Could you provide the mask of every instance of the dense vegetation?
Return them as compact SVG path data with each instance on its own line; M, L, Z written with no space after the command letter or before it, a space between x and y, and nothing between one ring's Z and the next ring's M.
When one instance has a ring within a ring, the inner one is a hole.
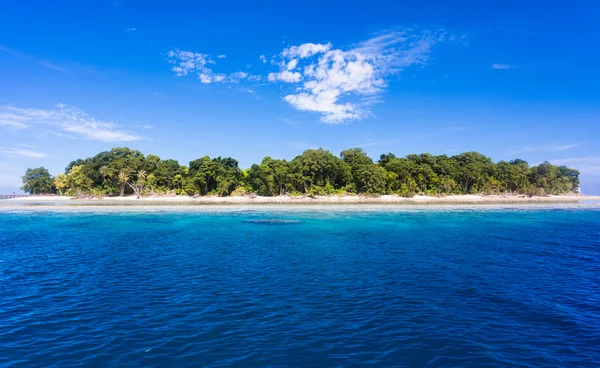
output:
M245 170L240 169L237 160L227 157L211 158L207 156L191 161L188 166L182 166L175 160L164 160L154 155L145 156L139 151L126 148L115 148L90 158L73 161L66 167L65 172L53 177L43 168L28 169L23 179L23 191L34 194L53 193L72 195L85 195L108 196L168 194L189 195L215 195L222 196L252 193L264 196L291 194L323 195L352 193L373 195L386 194L396 194L409 197L418 194L433 195L518 193L532 195L561 194L579 191L579 171L562 166L556 166L547 162L531 167L524 160L502 161L495 163L489 158L476 152L468 152L449 157L445 155L435 156L430 154L410 155L400 158L391 153L381 155L376 163L361 148L354 148L343 151L338 157L323 149L310 149L290 161L265 157L260 164L255 164Z

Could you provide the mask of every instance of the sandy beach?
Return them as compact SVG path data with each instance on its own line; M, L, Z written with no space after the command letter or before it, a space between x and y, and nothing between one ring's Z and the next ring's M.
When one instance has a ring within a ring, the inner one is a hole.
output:
M418 196L407 198L391 195L385 195L377 197L354 196L292 197L288 196L266 197L257 196L221 197L208 196L195 198L187 196L157 197L143 197L137 200L136 196L95 198L86 199L63 196L38 196L26 197L4 200L0 202L0 207L25 208L62 207L108 207L112 208L153 207L176 207L180 209L184 207L191 208L195 206L217 206L221 207L229 205L255 208L261 205L279 205L283 207L305 207L315 205L322 209L339 208L349 205L368 206L415 206L453 206L457 207L488 205L504 205L513 206L530 205L575 204L588 202L600 201L600 196L569 195L558 196L531 197L519 195L492 195L488 196L472 195L438 197Z

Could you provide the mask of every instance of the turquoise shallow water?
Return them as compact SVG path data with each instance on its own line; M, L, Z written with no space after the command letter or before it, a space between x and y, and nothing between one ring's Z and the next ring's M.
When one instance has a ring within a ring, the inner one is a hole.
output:
M262 211L169 212L4 212L0 213L0 366L149 366L332 367L336 366L527 367L600 367L600 211L590 209L347 211Z

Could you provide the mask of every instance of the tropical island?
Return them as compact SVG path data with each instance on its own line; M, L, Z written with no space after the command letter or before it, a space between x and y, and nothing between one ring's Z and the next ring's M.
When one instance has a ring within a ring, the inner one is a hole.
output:
M318 198L366 198L375 199L379 197L404 199L413 197L428 198L487 196L538 198L553 196L577 196L579 189L579 172L574 169L545 162L533 167L521 159L497 162L477 152L467 152L452 156L424 154L397 157L392 153L382 154L376 163L360 147L343 150L338 157L325 149L309 149L290 161L265 157L260 164L254 164L248 169L241 169L237 160L230 157L203 157L192 161L186 166L173 159L162 159L155 155L145 155L139 151L126 148L115 148L90 158L74 160L67 165L64 171L54 177L43 167L28 169L23 177L22 191L33 195L52 194L74 198L97 199L183 198L198 199L240 198L251 199L274 198L311 199Z

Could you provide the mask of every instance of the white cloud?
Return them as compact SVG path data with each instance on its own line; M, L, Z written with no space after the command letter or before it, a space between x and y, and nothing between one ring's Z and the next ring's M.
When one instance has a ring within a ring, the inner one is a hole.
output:
M210 70L204 66L209 63L213 63L210 59L208 54L204 54L187 51L174 50L168 52L169 63L176 65L172 67L172 71L176 73L177 76L184 76L191 72L210 74Z
M248 75L247 80L250 82L260 82L262 80L262 76L258 75Z
M506 64L500 64L494 63L496 64L492 64L492 68L502 70L515 68L517 66Z
M14 124L3 124L23 129L31 127L42 128L47 129L51 134L62 135L66 133L85 139L102 141L106 142L129 141L133 141L143 139L139 135L121 130L116 123L108 121L104 121L93 118L80 110L60 103L55 110L47 110L27 108L20 108L9 106L0 107L0 122L11 122Z
M153 95L159 98L163 99L167 99L167 97L157 92L153 92Z
M559 145L552 148L553 151L562 151L567 150L578 147L581 144L567 144L563 145Z
M330 50L332 46L330 43L324 44L305 43L299 46L292 46L284 49L281 55L285 58L291 59L296 58L307 58L320 53L323 53Z
M387 77L400 72L406 67L424 64L429 58L432 46L444 38L443 32L432 33L428 32L420 33L406 31L383 33L346 50L336 49L330 44L320 44L308 43L284 49L279 56L281 60L278 64L280 68L279 73L270 73L268 77L269 81L279 81L289 83L300 83L295 92L284 97L285 101L298 110L321 113L321 120L327 123L337 123L364 118L370 115L369 105L374 103L378 94L382 93L387 85ZM342 102L342 99L353 99L353 102ZM292 72L298 68L303 72Z
M136 125L136 127L146 129L153 129L153 126L148 124L144 124L146 125Z
M248 78L248 73L240 71L230 74L228 80L231 83L238 83L242 80Z
M222 59L226 58L226 55L222 54L221 54L217 56L217 58Z
M138 30L135 28L126 28L125 31L128 32L132 32Z
M29 158L43 158L48 156L47 154L26 149L17 148L1 147L0 148L0 153L2 153L15 156L21 156Z
M296 68L298 63L298 59L291 59L293 60L289 61L286 67L288 71L290 71Z
M277 73L269 73L268 76L268 80L272 82L279 81L290 83L295 83L299 82L302 78L302 75L298 72L292 72L288 70L284 70L284 71Z
M278 56L271 59L271 64L279 67L278 71L270 73L266 76L254 75L243 72L237 72L229 74L216 74L206 65L215 63L208 54L177 50L168 52L169 63L174 64L172 70L180 77L194 72L202 83L238 83L245 81L257 83L266 79L271 82L281 82L294 85L294 91L284 97L285 101L298 110L321 113L321 120L328 123L339 123L355 119L361 119L371 115L370 106L379 101L378 96L386 89L389 77L399 73L406 67L425 64L430 57L432 46L444 39L446 34L442 31L430 32L417 32L408 30L381 33L370 39L346 49L334 49L331 43L306 43L285 48ZM265 65L268 60L264 54L258 57Z
M200 81L203 83L207 84L212 82L212 78L210 74L201 73L199 76Z
M210 55L195 52L175 50L168 53L169 63L176 65L171 68L178 76L185 76L189 73L197 73L199 79L203 84L218 83L240 83L241 80L246 79L253 81L259 81L261 76L252 76L245 72L240 71L229 74L215 74L212 69L208 68L206 64L216 64L216 62L210 59ZM218 55L217 58L221 59L227 57L224 55Z
M226 76L222 74L218 74L213 77L213 79L216 83L220 83L224 81L226 78Z

